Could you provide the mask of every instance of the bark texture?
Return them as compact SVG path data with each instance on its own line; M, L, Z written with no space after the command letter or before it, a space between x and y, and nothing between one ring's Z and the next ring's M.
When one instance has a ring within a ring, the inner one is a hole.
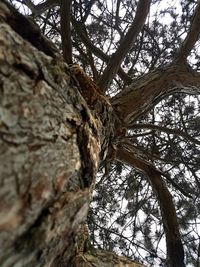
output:
M52 58L39 51L15 32L6 22L12 11L1 2L0 9L1 16L0 33L0 99L1 103L0 114L0 178L1 184L0 197L1 201L0 214L0 266L69 266L75 252L75 238L78 226L86 218L91 191L94 181L99 161L100 141L100 121L91 114L84 100L73 83L69 69L62 61L57 62Z
M79 92L80 85L77 79L73 76L69 67L56 55L56 51L43 36L41 36L33 24L17 12L3 0L0 4L0 163L0 202L0 267L43 266L91 266L90 262L94 262L94 266L142 266L110 253L96 251L95 256L88 254L84 256L84 252L79 248L78 238L83 236L80 225L86 218L100 157L104 158L113 132L112 121L112 107L100 98L96 98L89 109L84 99Z
M111 252L102 251L98 250L95 250L93 253L89 252L83 254L79 254L77 258L78 266L85 267L94 267L92 266L99 267L142 267L146 267L142 264L138 264L140 263L133 262L124 257L118 256Z

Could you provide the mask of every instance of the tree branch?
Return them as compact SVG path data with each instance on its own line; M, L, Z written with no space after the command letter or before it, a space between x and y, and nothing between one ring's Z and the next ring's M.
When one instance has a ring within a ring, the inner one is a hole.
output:
M135 80L130 86L126 87L123 91L118 94L111 100L113 105L118 111L122 119L127 125L149 110L167 96L176 92L180 92L188 94L200 94L200 73L194 71L187 66L171 64L163 68L160 68L142 76Z
M133 124L128 126L128 129L134 130L135 129L148 129L157 130L170 134L172 134L180 136L198 145L200 145L200 141L194 138L185 132L182 131L177 129L171 129L157 125L150 124L146 123L148 124L137 123L139 124Z
M127 54L128 52L131 48L136 39L136 38L143 27L147 16L148 15L151 1L149 0L140 0L137 7L135 18L131 26L121 42L117 50L112 56L108 64L98 82L98 84L102 90L106 91L107 88L110 83L113 79L116 74L117 73L122 61Z
M40 15L47 10L53 7L61 5L60 4L60 0L48 0L44 2L37 5L36 5L30 0L24 0L24 2L27 6L32 12L33 14L31 15L35 16L39 16Z
M109 56L103 53L103 51L96 47L91 41L84 33L84 32L81 27L82 27L81 23L77 22L75 19L71 18L73 26L87 48L89 48L92 52L93 53L102 60L107 63L109 62L110 58ZM33 4L31 0L24 0L24 2L27 6L32 12L34 16L38 16L48 9L51 8L55 6L59 6L60 4L60 0L47 0L46 2L36 5ZM127 84L129 84L132 82L132 78L127 74L124 72L122 68L120 68L119 67L118 74L123 81ZM62 25L61 27L61 33L62 31ZM61 1L61 5L62 3L64 1ZM92 3L94 2L92 1L91 1ZM64 56L64 51L63 54Z
M184 62L186 61L186 59L189 55L194 45L198 39L200 32L200 1L198 1L193 17L190 29L178 52L176 56L177 61Z
M83 30L82 29L83 26L82 23L77 21L73 18L72 21L73 26L75 29L77 33L87 48L98 57L105 62L108 63L110 59L111 58L100 49L96 47L86 35L85 35ZM130 84L132 82L132 78L127 74L124 72L122 68L119 68L118 73L118 74L123 81L125 81L126 84Z
M63 56L65 60L68 64L71 64L72 62L72 51L71 32L70 22L71 12L71 6L72 0L63 0L61 1L60 12L60 18L61 32L62 48L63 52Z
M138 155L140 155L143 159L147 159L147 158L152 161L153 160L161 161L164 163L166 163L167 162L158 156L157 155L148 153L149 152L142 147L137 145L137 147L128 140L120 144L121 146L125 146L131 151L132 151ZM185 197L192 198L192 196L187 192L172 179L168 173L163 171L160 169L161 174L170 182L173 187L174 187L184 195ZM149 164L149 161L148 162Z
M34 16L38 16L45 11L50 8L55 6L60 5L60 18L61 34L63 57L68 64L72 64L72 52L71 31L70 23L71 13L71 6L72 0L62 0L64 1L56 0L47 0L46 2L36 5L30 0L24 0L24 2L27 6L32 12Z
M146 161L135 154L129 151L125 148L119 147L116 156L118 160L123 162L137 169L141 172L148 177L151 183L152 187L156 194L160 203L161 212L166 236L167 246L167 253L169 261L169 266L178 266L182 267L186 265L184 265L184 252L179 230L176 213L172 197L165 183L161 178L161 174L150 162Z

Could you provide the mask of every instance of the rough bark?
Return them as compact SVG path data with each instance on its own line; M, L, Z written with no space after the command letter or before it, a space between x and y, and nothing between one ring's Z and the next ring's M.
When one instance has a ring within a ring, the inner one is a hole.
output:
M0 133L0 169L1 187L0 196L1 200L0 223L0 266L69 266L75 252L75 236L79 224L85 220L90 199L90 192L93 185L98 165L99 158L100 144L103 139L101 122L98 117L94 118L74 84L68 67L61 61L57 62L36 49L15 32L8 24L4 23L10 17L15 15L1 2L0 49L0 82L1 86Z
M92 266L99 267L142 267L146 267L142 264L141 264L131 261L124 257L118 256L115 254L111 252L108 252L100 250L96 250L92 253L90 252L82 253L84 254L79 254L77 258L78 265L82 267L94 267Z
M0 198L1 202L0 211L0 266L5 267L36 266L91 266L91 264L77 259L88 259L88 262L97 261L97 266L142 266L110 253L96 252L96 256L88 254L84 256L77 246L81 223L85 221L98 167L100 157L104 158L112 135L112 108L100 98L95 98L90 109L79 92L81 86L76 78L72 74L70 69L55 53L54 49L27 19L19 14L3 0L0 4L0 163Z

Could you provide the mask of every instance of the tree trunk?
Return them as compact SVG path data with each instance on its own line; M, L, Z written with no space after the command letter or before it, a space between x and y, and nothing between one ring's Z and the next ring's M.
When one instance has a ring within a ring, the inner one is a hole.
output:
M90 110L78 90L79 83L72 73L69 67L55 54L55 50L50 44L38 31L37 27L2 0L0 4L0 143L0 198L1 202L0 211L0 266L5 267L36 266L91 266L90 262L95 262L96 266L142 266L110 253L96 251L95 256L91 253L85 253L79 246L78 236L82 238L81 227L86 218L100 158L104 159L113 131L113 115L111 105L102 97L92 95Z
M70 266L75 254L75 237L79 224L86 219L90 196L98 166L100 146L103 138L100 119L92 115L83 99L80 95L71 76L69 68L61 60L57 63L55 59L46 56L43 52L39 51L15 32L6 22L12 17L13 28L18 22L18 17L1 2L0 7L1 18L0 33L0 91L1 95L0 122L0 174L1 184L0 197L1 201L0 214L0 266Z

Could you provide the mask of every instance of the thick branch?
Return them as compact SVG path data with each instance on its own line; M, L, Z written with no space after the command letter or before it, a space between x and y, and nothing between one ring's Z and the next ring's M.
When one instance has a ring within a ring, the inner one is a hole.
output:
M191 25L190 29L178 52L177 56L177 60L182 62L186 60L195 44L198 39L200 31L200 1L198 1Z
M167 246L167 253L169 261L169 266L177 266L181 267L184 266L184 252L179 230L176 213L171 194L170 193L165 183L161 178L161 174L151 163L146 161L135 154L130 152L126 149L120 147L117 151L117 159L141 171L144 175L148 176L151 183L152 187L156 194L160 203L161 212L166 236Z
M60 11L60 15L61 33L62 44L63 56L64 58L67 63L70 64L72 63L72 51L71 32L70 22L71 12L71 0L62 0L61 2Z
M171 129L157 125L150 124L146 124L138 123L140 124L135 124L129 125L128 129L149 129L161 131L170 134L172 134L180 136L196 144L200 145L200 141L199 141L188 134L187 133L177 129Z
M200 94L200 73L194 71L187 67L172 64L163 68L161 68L144 75L137 79L129 86L113 98L112 101L113 104L118 111L120 115L122 120L127 124L137 119L140 115L145 113L159 102L164 98L173 93L177 92L181 92L189 94Z
M99 86L105 91L107 88L110 82L111 82L118 71L121 63L126 55L133 45L139 33L142 29L144 25L150 6L150 0L140 0L137 7L135 18L131 26L121 42L116 52L114 53L109 62L98 82Z
M87 48L94 54L102 60L107 63L109 62L110 58L107 54L105 54L102 50L95 46L92 42L86 35L82 29L83 26L82 23L79 22L74 19L72 19L72 23L77 33ZM122 68L119 68L118 73L118 74L123 81L125 81L126 84L130 84L132 81L132 79L129 75L124 72Z
M167 163L166 161L161 158L157 155L153 153L151 153L146 150L142 147L138 145L137 146L132 143L131 141L127 140L124 142L119 144L122 146L128 148L129 151L135 151L133 152L138 154L136 155L140 155L143 159L147 159L152 161L153 160L155 159L156 160L164 162L162 163ZM161 170L162 176L163 176L168 180L171 185L179 191L181 191L179 192L185 196L185 197L192 198L192 196L187 192L173 180L167 172ZM125 138L129 138L129 136L128 136Z

